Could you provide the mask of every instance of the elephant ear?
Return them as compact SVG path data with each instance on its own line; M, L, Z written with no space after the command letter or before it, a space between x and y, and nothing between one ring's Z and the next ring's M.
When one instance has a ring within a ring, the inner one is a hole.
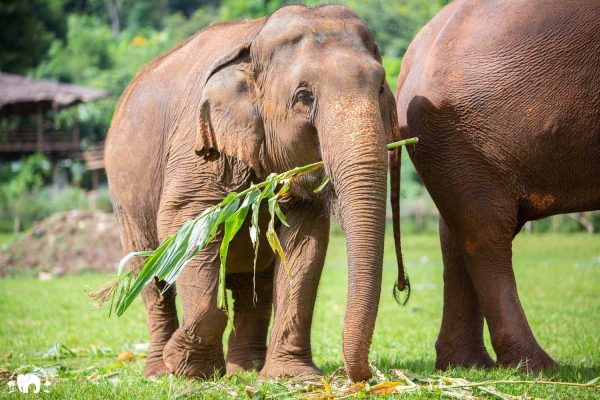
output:
M387 82L384 82L383 92L381 96L381 115L386 137L388 143L400 140L400 130L397 116L396 103L395 99Z
M387 141L388 143L399 140L399 128L396 111L396 102L393 94L386 80L384 84L381 102L381 114ZM382 58L377 43L373 41L373 57L382 65Z
M257 91L253 73L254 69L250 61L249 52L252 40L259 31L259 27L242 41L215 61L206 75L198 112L197 134L195 148L196 154L210 161L218 159L221 153L237 158L251 167L258 176L262 176L262 167L260 161L260 151L264 138L264 131L261 117L257 105ZM262 27L263 21L253 21L259 22Z

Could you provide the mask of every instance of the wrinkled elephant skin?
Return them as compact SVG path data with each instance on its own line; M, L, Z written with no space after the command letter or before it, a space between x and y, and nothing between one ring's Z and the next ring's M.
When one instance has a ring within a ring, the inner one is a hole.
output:
M556 364L537 342L530 328L519 300L512 265L512 240L526 222L556 214L600 209L600 2L584 0L560 1L534 0L498 1L457 0L446 7L420 31L410 46L404 59L398 82L397 105L402 138L419 136L419 144L408 152L440 212L440 231L444 265L444 300L443 319L436 345L438 369L453 366L490 366L494 364L483 343L484 317L489 327L497 365L512 366L522 363L529 370L550 369ZM552 277L560 291L560 277Z

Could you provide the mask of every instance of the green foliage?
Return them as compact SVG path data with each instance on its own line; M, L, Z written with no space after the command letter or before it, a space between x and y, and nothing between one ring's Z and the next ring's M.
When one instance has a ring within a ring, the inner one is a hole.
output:
M401 66L402 60L401 58L384 56L382 58L383 65L386 72L386 79L389 86L391 90L394 95L396 94L397 85L397 81Z
M289 272L286 259L274 229L276 215L282 223L288 225L277 203L280 197L286 193L292 178L322 168L323 163L319 162L278 174L271 174L266 180L239 193L232 192L218 204L205 210L199 217L187 221L175 235L168 236L154 252L134 252L123 258L119 264L117 280L91 293L90 297L101 305L111 296L111 313L113 308L118 316L122 315L144 288L155 279L165 281L167 288L173 285L184 267L199 251L216 238L220 227L225 226L221 237L218 306L227 310L227 304L225 288L226 262L229 244L241 227L250 209L254 209L251 221L254 245L258 250L258 210L262 200L268 200L271 217L267 234L268 241L272 249L280 256ZM134 257L148 257L138 275L135 267L124 273L125 264ZM274 190L281 185L279 191ZM240 198L244 199L240 206Z
M109 191L107 185L102 185L96 190L95 195L93 201L93 207L94 209L106 212L111 212L113 211L112 207L112 203Z
M22 73L35 66L45 55L52 41L64 33L64 24L61 18L60 1L50 2L39 0L3 0L0 4L0 46L0 70L5 72Z
M10 232L14 230L16 220L21 230L25 230L31 227L36 222L48 217L56 212L77 209L95 209L110 212L112 207L107 186L102 186L97 190L92 205L84 189L74 186L67 186L59 188L46 184L50 174L50 166L45 157L37 154L17 162L0 164L0 232ZM79 163L70 165L71 175Z
M15 214L20 217L24 226L30 226L33 222L38 221L47 217L58 211L65 211L73 209L86 209L88 205L85 190L71 186L67 186L61 189L54 188L51 186L46 186L40 190L31 193L27 196L22 197L18 204L15 207Z
M69 16L67 22L68 30L66 41L54 41L48 52L48 59L40 64L37 68L36 76L51 78L66 82L91 82L100 71L109 69L113 67L111 56L113 41L111 29L95 16L81 16L74 14Z
M402 57L415 34L439 9L440 5L434 1L401 0L397 1L379 0L371 0L367 2L359 0L347 0L340 2L356 12L365 21L372 31L380 47L380 51L388 57L398 58Z
M0 165L0 196L6 201L13 199L17 199L28 191L34 190L39 188L44 184L44 179L48 177L50 170L50 165L46 158L40 154L34 154L17 162Z

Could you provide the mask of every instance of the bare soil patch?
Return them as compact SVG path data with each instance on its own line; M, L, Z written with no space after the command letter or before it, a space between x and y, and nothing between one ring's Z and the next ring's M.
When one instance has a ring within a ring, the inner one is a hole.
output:
M74 210L55 214L38 223L30 230L0 250L0 276L38 274L39 279L48 279L55 275L74 274L90 271L109 273L116 271L116 265L122 256L122 252L118 226L112 214L99 211L89 211Z

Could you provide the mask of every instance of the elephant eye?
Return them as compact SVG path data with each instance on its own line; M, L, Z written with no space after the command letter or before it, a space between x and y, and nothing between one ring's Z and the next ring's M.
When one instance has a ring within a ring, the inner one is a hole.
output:
M306 89L300 89L296 92L295 97L295 102L301 102L305 104L306 105L311 105L314 100L314 96L312 92L310 90Z
M379 89L379 94L383 94L384 92L384 84L382 84Z

